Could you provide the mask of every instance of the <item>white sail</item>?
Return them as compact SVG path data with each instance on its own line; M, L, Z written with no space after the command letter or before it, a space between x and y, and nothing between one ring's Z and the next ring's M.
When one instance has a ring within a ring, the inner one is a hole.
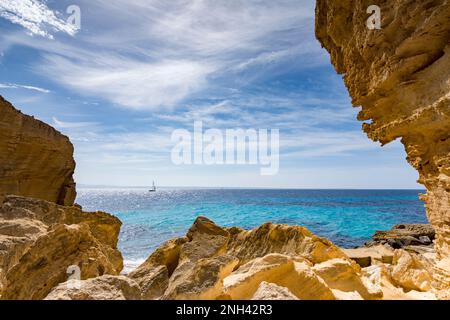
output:
M156 190L156 186L154 181L153 180L152 187L149 191L151 192L155 192Z

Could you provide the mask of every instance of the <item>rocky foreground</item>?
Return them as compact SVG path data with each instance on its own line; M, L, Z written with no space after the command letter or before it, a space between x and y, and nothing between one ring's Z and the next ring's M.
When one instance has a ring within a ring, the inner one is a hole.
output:
M119 275L123 267L122 257L117 247L121 222L113 216L102 212L83 212L79 206L61 206L48 201L17 196L8 196L0 198L0 299L123 299L133 300L148 299L318 299L322 300L361 299L449 299L449 286L440 280L446 276L435 272L436 255L430 242L434 240L434 230L427 225L399 225L390 231L377 233L367 247L354 249L341 249L326 239L318 237L303 227L267 223L253 230L219 227L205 217L199 217L184 237L171 240L161 246L140 266L128 275ZM67 280L74 266L80 269L79 280Z
M420 246L394 250L386 246L369 248L374 252L365 252L372 259L368 267L362 268L351 254L339 248L326 239L318 237L303 227L271 224L267 223L250 231L237 228L221 228L206 218L199 216L185 237L169 241L152 254L145 262L128 276L141 287L142 299L259 299L263 297L270 299L330 300L355 299L375 300L380 299L428 299L445 298L447 294L435 281L431 270L435 256L433 251ZM49 295L54 299L58 295Z
M328 240L318 237L303 227L280 225L268 223L252 230L245 230L238 228L221 228L206 218L199 217L184 237L170 240L150 255L144 263L128 275L118 275L122 269L122 257L116 246L121 223L117 218L103 212L85 213L78 206L64 207L47 201L14 196L9 196L3 199L0 212L0 299L67 299L71 300L100 299L136 300L145 299L283 299L319 300L365 299L369 300L386 299L435 299L448 297L448 288L443 288L433 273L435 255L432 249L422 252L413 246L396 249L381 245L363 249L368 251L356 253L349 250L340 249ZM79 267L81 280L68 280L67 269L74 265ZM368 266L362 267L361 255L370 257Z

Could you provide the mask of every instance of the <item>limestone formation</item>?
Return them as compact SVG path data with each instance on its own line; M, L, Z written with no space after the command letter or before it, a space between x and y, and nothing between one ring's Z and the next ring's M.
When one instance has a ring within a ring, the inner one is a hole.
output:
M116 218L108 214L100 212L90 213L84 212L78 207L65 207L42 200L12 196L7 196L0 206L0 299L43 299L53 287L68 279L68 267L75 266L79 268L81 279L85 279L100 276L104 274L119 274L123 266L122 257L117 248L117 243L121 222Z
M275 299L328 300L341 299L383 299L385 294L398 298L409 298L401 284L394 285L391 280L392 265L387 266L382 259L376 261L379 266L370 267L383 268L384 277L377 277L377 269L364 270L340 249L328 241L316 236L305 228L285 225L265 224L258 228L249 231L237 228L221 228L206 218L200 216L194 223L185 237L169 241L156 250L144 263L129 275L141 288L143 299L254 299L271 296Z
M73 157L73 147L69 139L50 126L18 111L8 102L0 96L0 195L17 195L42 199L64 205L72 205L76 196L75 185L73 178L75 163Z
M60 284L52 290L45 300L141 300L141 292L139 286L132 280L123 276L117 276L105 275L100 277L80 281L74 280L70 280Z
M450 255L450 46L450 2L446 0L425 1L407 0L400 1L382 0L375 2L381 8L381 29L370 30L365 23L369 17L367 10L372 3L359 0L317 0L316 13L316 36L331 55L331 61L339 74L343 74L345 83L352 98L353 105L362 107L357 119L365 121L363 128L370 138L384 145L400 138L407 152L407 160L420 173L419 181L427 188L427 194L422 198L426 201L427 214L430 222L436 231L435 245L439 259L447 259Z
M435 273L435 252L427 246L406 246L405 249L395 251L388 246L379 246L350 250L342 250L326 240L316 236L304 227L281 225L268 223L252 230L246 230L238 228L221 228L206 218L199 217L184 237L169 241L156 250L144 263L129 275L140 286L143 299L226 299L236 300L261 299L340 300L416 299L448 299L450 289L439 277L446 279L448 275ZM362 266L358 264L364 255L368 255L370 266ZM446 269L440 266L441 271Z
M336 256L343 257L343 252L326 240L315 236L305 228L266 224L261 227L251 231L247 231L236 228L225 229L218 226L206 218L199 217L187 233L186 237L169 241L158 249L139 267L129 275L133 279L140 285L143 291L143 298L186 299L200 299L231 298L235 291L229 292L224 287L224 280L236 270L243 271L239 267L256 259L270 259L270 253L289 253L296 256L297 260L308 261L304 256L316 261ZM253 282L251 292L245 295L245 299L250 299L259 287L260 282L268 279L263 277L260 281ZM328 292L328 298L333 298L330 290L318 280Z

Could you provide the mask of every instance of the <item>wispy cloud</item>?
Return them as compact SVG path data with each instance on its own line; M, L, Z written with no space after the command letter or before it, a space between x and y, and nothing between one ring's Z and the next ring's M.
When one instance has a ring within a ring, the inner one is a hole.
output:
M243 71L250 68L260 68L262 67L276 64L281 61L289 59L298 59L300 56L304 59L309 59L311 63L311 61L318 57L317 61L321 61L320 57L324 53L318 46L306 43L302 45L295 45L292 47L276 51L272 51L260 53L256 57L252 57L236 65L234 68L237 71ZM316 55L312 55L313 52Z
M61 121L59 120L55 117L52 118L53 122L53 126L59 129L74 129L87 128L91 128L96 126L100 123L96 122L71 122Z
M134 109L157 109L163 107L171 107L176 103L202 88L206 81L207 76L214 71L214 67L193 61L185 60L160 61L152 63L141 62L121 57L109 56L104 56L101 62L95 62L84 60L76 62L56 55L48 55L45 60L45 67L37 67L50 77L56 78L70 88L88 95L108 100L116 104Z
M44 1L34 0L0 0L0 17L6 19L27 29L30 35L37 35L48 38L53 39L52 31L58 31L66 33L73 36L77 31L75 26L65 22L62 18L58 17L59 13L48 8Z
M154 1L138 0L126 1L82 0L78 3L82 9L89 7L89 12L96 12L95 16L83 15L85 28L96 31L81 34L73 41L63 43L56 41L49 43L45 40L19 37L4 37L3 51L16 43L40 50L43 58L32 70L79 94L105 100L126 108L151 111L155 109L180 107L188 99L212 89L219 83L233 82L241 73L262 65L276 66L300 57L307 62L305 67L319 63L326 63L328 59L317 53L321 50L313 35L314 5L310 0L284 0L282 4L268 1L208 1L158 0ZM10 11L18 12L16 1L7 1ZM23 0L20 13L27 2L36 5L37 1Z
M0 88L7 89L24 89L41 92L42 93L50 93L50 90L45 89L40 87L25 85L16 84L8 83L0 83Z
M303 92L288 93L278 92L273 94L263 93L252 94L248 93L231 96L227 99L204 103L190 104L183 109L170 112L158 113L148 118L140 118L139 121L151 123L157 120L163 120L174 126L190 127L196 121L202 121L208 128L276 128L290 131L297 130L312 130L317 127L327 126L331 129L337 127L342 127L349 123L353 123L356 117L357 110L349 107L348 97L336 96L332 99L325 95L319 97Z
M362 152L379 149L380 146L370 141L359 131L352 131L344 132L336 130L315 129L298 131L286 135L281 139L280 146L284 151L283 156L290 159L295 159L322 158L331 157L335 158L341 156L347 156L357 152Z

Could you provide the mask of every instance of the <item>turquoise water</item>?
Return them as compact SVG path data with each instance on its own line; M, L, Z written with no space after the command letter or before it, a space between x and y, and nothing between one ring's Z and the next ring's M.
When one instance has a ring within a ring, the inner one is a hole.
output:
M424 205L418 198L419 190L296 190L238 189L161 189L153 194L144 189L79 189L77 201L86 210L102 210L116 215L123 223L119 244L128 268L132 268L145 259L157 247L168 239L184 235L198 215L206 216L222 226L239 226L245 228L252 228L268 221L285 224L305 226L318 235L328 238L338 245L345 247L353 247L361 245L368 240L376 230L386 230L398 223L426 223Z

